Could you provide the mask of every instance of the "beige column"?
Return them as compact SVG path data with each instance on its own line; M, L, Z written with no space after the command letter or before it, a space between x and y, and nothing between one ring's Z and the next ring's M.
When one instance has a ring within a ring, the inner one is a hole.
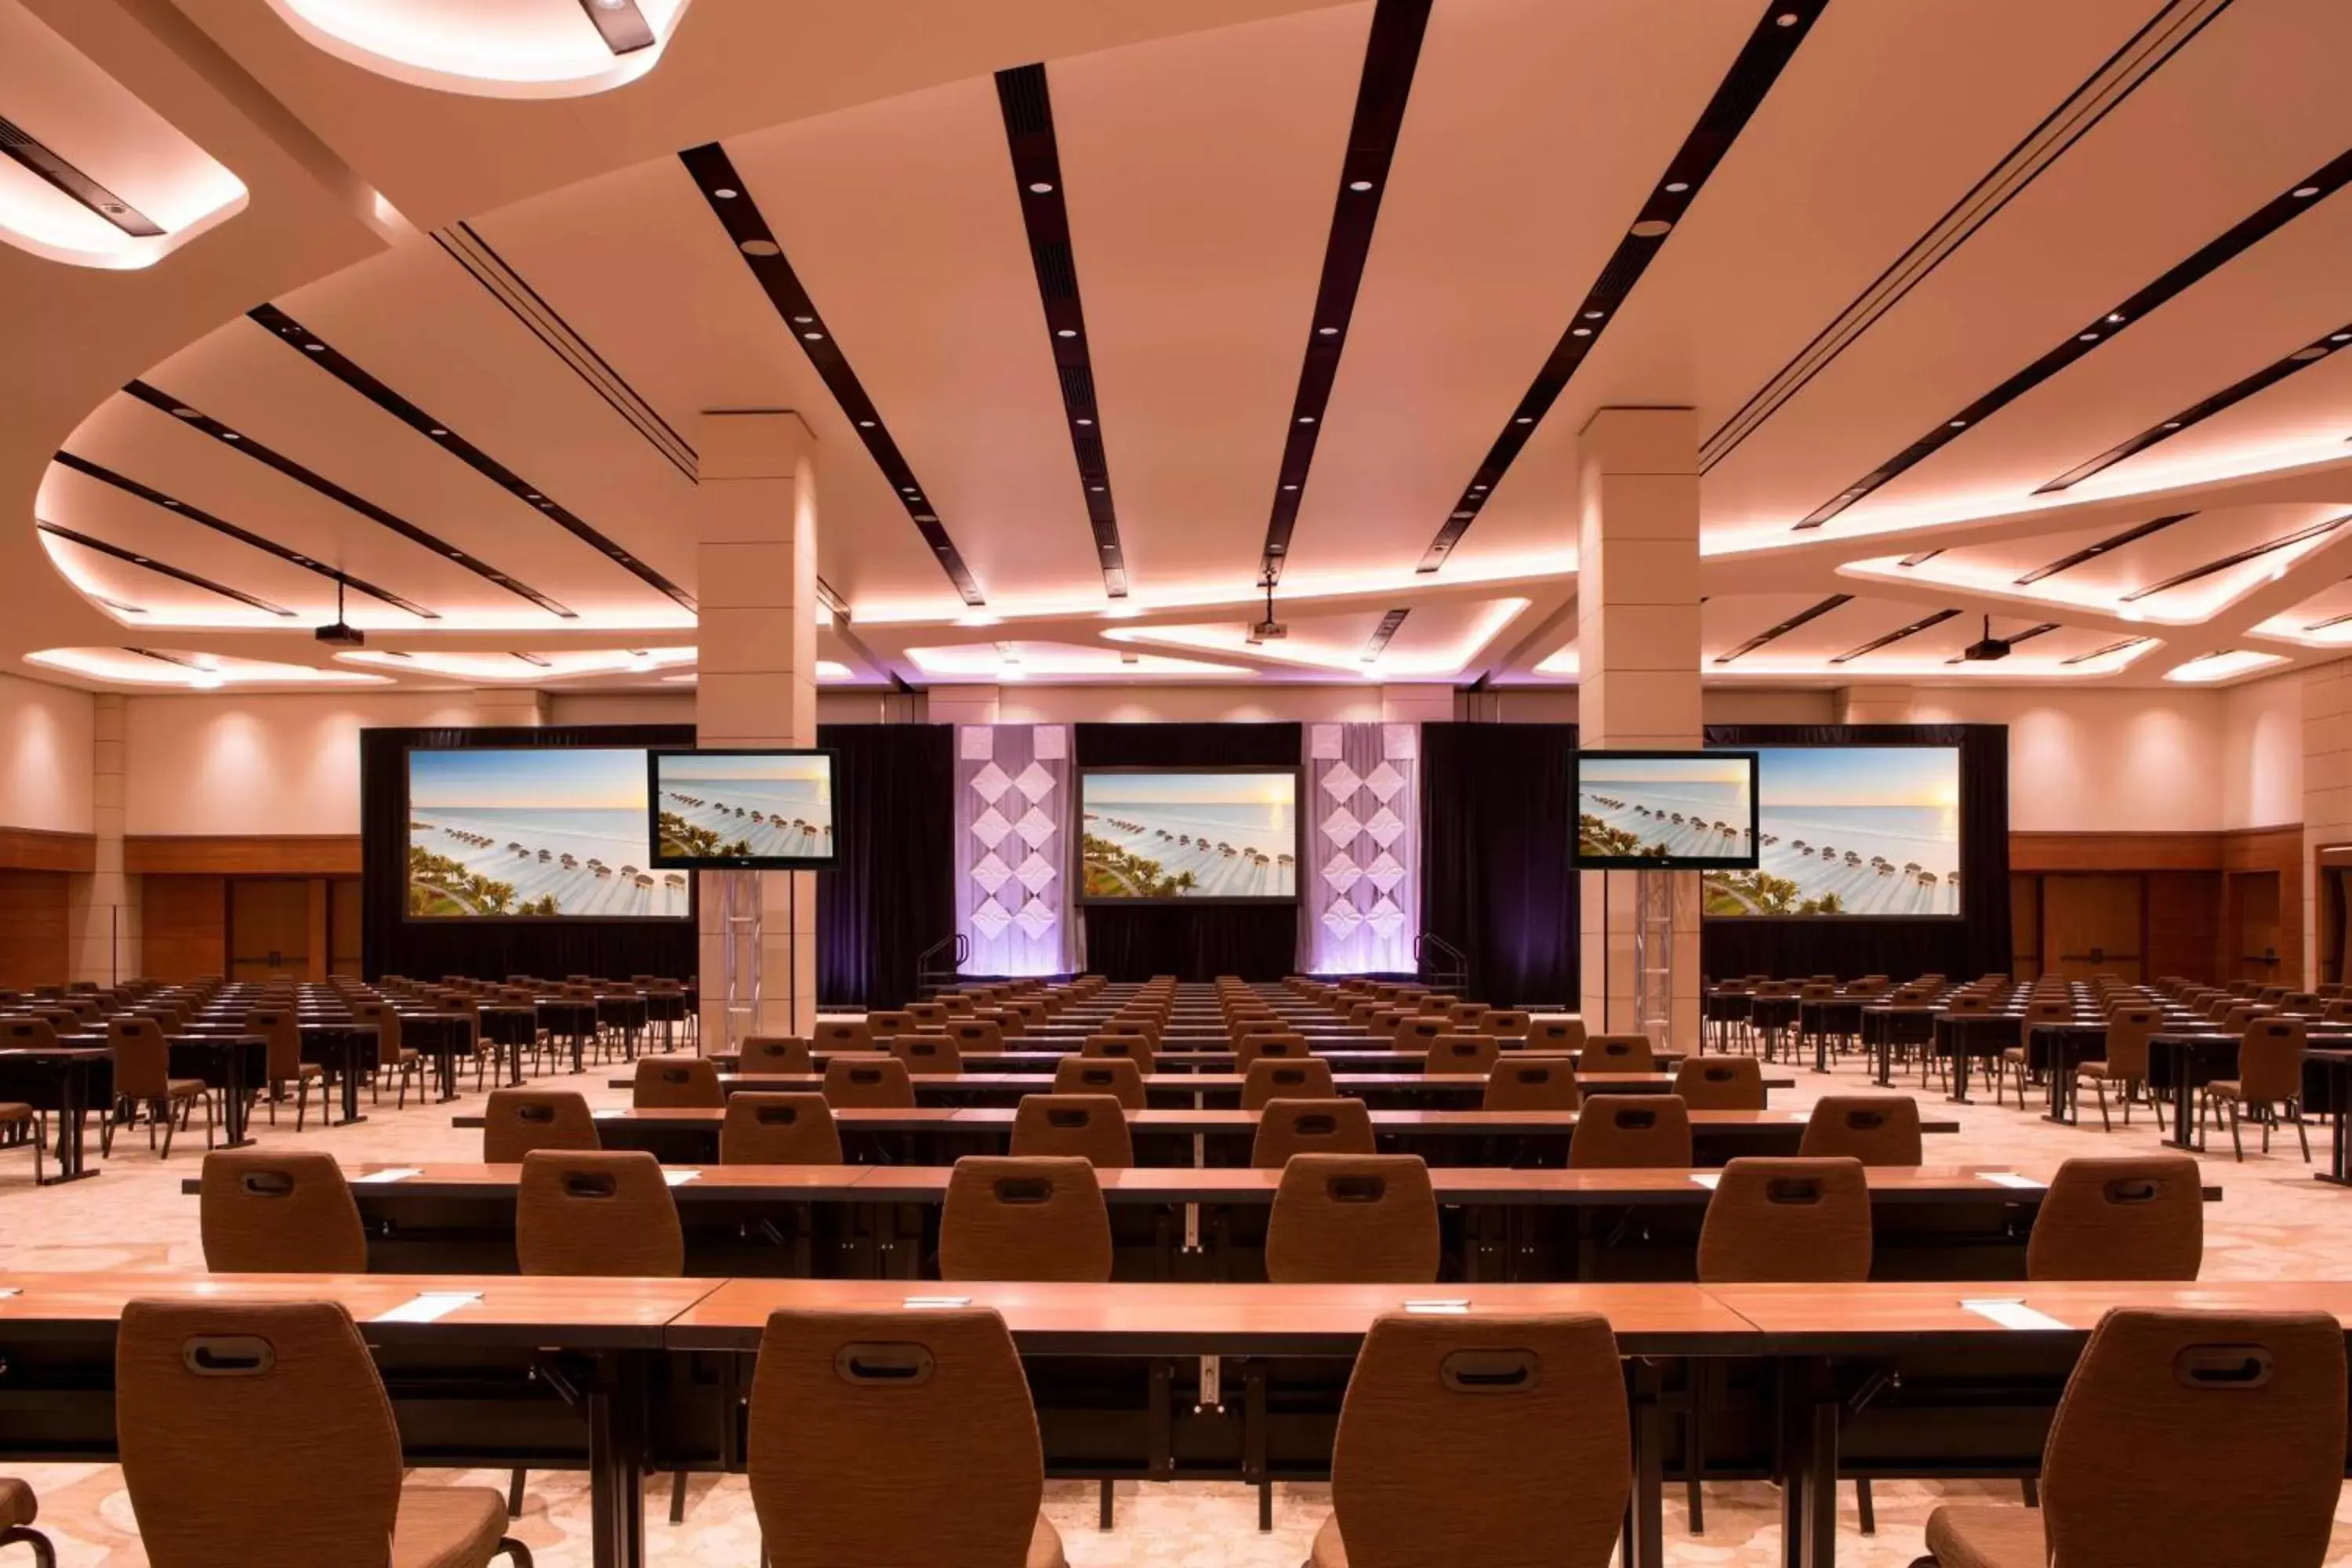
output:
M816 727L815 647L817 509L814 438L799 416L791 411L707 412L698 426L697 496L698 631L698 742L709 748L814 745ZM760 1005L755 1017L738 1017L738 1030L806 1036L813 1026L815 1003L815 877L810 873L760 873ZM711 1051L729 1037L724 990L725 898L721 873L703 873L699 890L703 1037Z
M928 722L954 725L995 725L999 721L1002 688L994 684L982 685L933 686L928 696L927 715Z
M1887 686L1843 687L1834 692L1834 708L1839 724L1906 724L1913 722L1914 689L1908 686Z
M547 693L534 689L483 688L473 690L476 724L480 727L540 727L547 722Z
M1688 409L1603 408L1580 434L1578 616L1580 744L1586 748L1696 748L1702 742L1699 623L1699 488L1696 415ZM1588 1029L1635 1029L1637 872L1582 874L1580 924L1582 1011ZM1674 875L1673 995L1666 1047L1696 1048L1700 973L1698 876Z
M125 698L119 693L95 696L92 764L94 861L91 874L71 876L68 886L69 976L107 985L140 976L143 963L139 882L125 875Z
M2340 660L2312 668L2304 675L2303 703L2304 847L2302 884L2305 942L2303 982L2306 988L2318 983L2323 974L2321 963L2327 935L2322 929L2317 852L2321 847L2352 845L2352 661Z

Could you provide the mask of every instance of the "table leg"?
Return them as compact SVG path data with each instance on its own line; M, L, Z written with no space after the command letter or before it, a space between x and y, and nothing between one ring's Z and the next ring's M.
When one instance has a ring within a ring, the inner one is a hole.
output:
M1836 1553L1837 1492L1839 1470L1839 1405L1830 1387L1827 1364L1819 1363L1811 1369L1803 1414L1806 1446L1805 1462L1810 1472L1803 1501L1804 1539L1801 1553L1804 1568L1833 1568Z
M644 1562L643 1464L638 1387L635 1357L625 1353L604 1357L587 1401L590 1438L589 1469L592 1491L592 1561L595 1568L641 1568Z
M1809 1455L1800 1435L1808 1400L1803 1363L1792 1357L1778 1363L1778 1398L1779 1435L1776 1446L1780 1485L1780 1568L1805 1568L1804 1543Z
M2044 1068L2048 1076L2047 1099L2049 1109L2042 1120L2059 1125L2070 1125L2073 1064L2067 1040L2063 1037L2053 1037Z
M1953 1040L1952 1061L1952 1079L1954 1089L1948 1098L1951 1102L1962 1104L1971 1103L1968 1091L1968 1077L1969 1054L1966 1047L1966 1037L1956 1033Z
M1883 1030L1877 1042L1875 1084L1882 1088L1892 1088L1892 1030Z
M61 1076L56 1149L58 1173L47 1178L43 1184L59 1184L94 1176L98 1173L88 1168L85 1142L88 1102L85 1082L79 1068L68 1064Z
M345 1040L337 1047L340 1058L340 1089L342 1115L335 1125L349 1125L367 1120L360 1110L358 1087L360 1053L353 1040Z
M1636 1358L1633 1363L1632 1422L1633 1470L1631 1504L1633 1550L1629 1568L1663 1568L1663 1422L1660 1365L1647 1358Z
M224 1094L227 1103L224 1110L224 1120L227 1139L222 1146L230 1149L250 1146L254 1141L247 1133L247 1113L244 1067L245 1051L241 1043L230 1047L226 1052L226 1060Z
M2190 1081L2192 1053L2185 1047L2173 1046L2167 1047L2174 1065L2174 1104L2172 1110L2172 1134L2166 1142L2177 1148L2193 1152L2190 1121L2195 1089Z

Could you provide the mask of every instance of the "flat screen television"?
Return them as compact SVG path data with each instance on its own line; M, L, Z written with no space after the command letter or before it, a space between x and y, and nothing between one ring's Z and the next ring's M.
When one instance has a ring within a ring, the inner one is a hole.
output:
M1299 775L1296 768L1233 768L1085 769L1079 779L1082 836L1080 902L1099 904L1294 902L1297 897Z
M1958 918L1963 913L1960 764L1957 748L1918 745L1760 747L1757 752L1760 860L1749 869L1713 871L1705 879L1704 912L1709 917L1753 919L1787 917Z
M835 815L836 755L832 751L814 749L656 750L647 753L646 794L651 805L652 864L673 869L832 869L839 864Z
M407 863L404 913L410 920L689 920L694 915L690 879L656 868L649 842L646 752L641 748L551 747L411 748L406 754Z
M1577 752L1578 828L1572 862L1578 870L1750 870L1758 865L1759 833L1755 753L1731 751L1590 751Z

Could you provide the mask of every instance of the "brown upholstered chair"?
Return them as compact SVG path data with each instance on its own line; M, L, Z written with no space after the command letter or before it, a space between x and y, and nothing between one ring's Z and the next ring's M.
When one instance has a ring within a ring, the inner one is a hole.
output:
M949 1022L946 1032L961 1051L988 1054L1001 1053L1004 1047L1003 1031L995 1021L975 1017L953 1017Z
M1871 1166L1915 1166L1922 1163L1923 1147L1917 1102L1908 1096L1824 1096L1813 1108L1799 1147L1802 1157L1852 1156Z
M1700 1283L1770 1282L1861 1282L1870 1276L1873 1232L1871 1204L1865 1172L1860 1160L1842 1157L1816 1159L1736 1158L1726 1164L1708 1205L1698 1242L1697 1271Z
M1474 1035L1454 1035L1430 1041L1423 1070L1429 1074L1468 1074L1484 1075L1492 1070L1499 1054L1499 1045L1491 1037Z
M1582 1100L1573 1058L1564 1055L1512 1052L1500 1057L1488 1072L1480 1109L1490 1111L1579 1110Z
M2302 1019L2266 1017L2249 1021L2239 1045L2238 1078L2210 1082L2200 1091L2199 1116L2200 1145L2205 1117L2210 1110L2218 1124L2221 1110L2226 1107L2235 1157L2243 1162L2241 1110L2251 1106L2262 1130L2263 1152L2268 1153L2272 1131L2283 1109L2298 1133L2305 1163L2310 1163L2309 1137L2301 1107L2303 1055L2306 1030Z
M1431 1043L1446 1037L1450 1031L1450 1021L1440 1013L1406 1017L1399 1021L1392 1037L1395 1047L1401 1050L1425 1049Z
M2108 1015L2105 1060L2084 1060L2074 1068L2077 1084L2088 1082L2095 1088L2104 1130L2112 1131L2107 1091L2109 1082L2120 1085L2125 1123L2129 1126L2131 1108L2148 1077L2152 1036L2161 1026L2162 1014L2151 1007L2126 1006L2116 1009Z
M1307 1039L1294 1033L1284 1032L1244 1036L1234 1040L1236 1072L1246 1074L1254 1064L1262 1059L1303 1059L1311 1055Z
M1413 1568L1439 1564L1544 1564L1548 1568L1605 1568L1612 1560L1628 1496L1632 1453L1623 1378L1610 1324L1591 1315L1437 1317L1394 1313L1376 1319L1362 1344L1346 1390L1332 1459L1332 1514L1316 1534L1307 1568Z
M372 1098L380 1103L382 1079L385 1073L394 1074L399 1083L396 1106L404 1107L405 1095L413 1080L419 1080L423 1064L420 1053L403 1045L402 1019L391 1003L375 1001L354 1003L351 1011L357 1021L373 1026L376 1032L376 1068L371 1078Z
M116 1344L115 1407L121 1464L147 1561L157 1568L314 1568L320 1564L390 1563L404 1568L483 1568L500 1553L529 1568L530 1552L501 1535L508 1515L496 1490L404 1486L400 1436L374 1362L344 1306L324 1301L254 1304L133 1300L123 1309Z
M811 1042L786 1036L752 1036L745 1037L740 1046L738 1072L745 1075L806 1076L816 1072ZM844 1048L863 1050L868 1047L862 1042Z
M1273 1283L1431 1283L1439 1277L1440 1246L1438 1210L1427 1166L1418 1155L1298 1154L1286 1163L1267 1224L1265 1252L1267 1277Z
M302 1044L297 1015L290 1007L270 1007L250 1011L245 1027L266 1037L266 1077L269 1096L270 1124L276 1125L278 1102L287 1086L293 1085L297 1097L297 1131L301 1131L306 1118L308 1094L313 1081L320 1083L324 1100L323 1066L302 1059Z
M909 1075L928 1077L958 1077L962 1070L961 1051L955 1042L945 1034L911 1034L898 1036L889 1042L889 1054L904 1064Z
M525 1155L517 1195L516 1240L520 1273L531 1276L639 1276L673 1279L684 1271L683 1235L674 1197L656 1157L644 1151L578 1152L540 1150Z
M722 1164L842 1164L843 1148L830 1106L823 1094L813 1092L773 1093L746 1092L729 1096L719 1135L719 1160Z
M1082 1055L1064 1058L1056 1067L1054 1080L1054 1093L1108 1095L1117 1100L1124 1110L1141 1110L1148 1104L1141 1067L1133 1059L1112 1057L1090 1057Z
M46 1118L30 1104L16 1102L0 1102L0 1148L30 1147L34 1156L34 1174L37 1187L44 1181L44 1162L47 1145Z
M834 1109L912 1109L917 1101L906 1062L887 1054L843 1054L833 1057L825 1068L822 1093Z
M814 1047L834 1051L845 1050L863 1052L873 1049L876 1037L871 1031L868 1019L820 1017L813 1024L812 1041Z
M918 1030L943 1029L949 1016L949 1011L944 1005L934 1002L909 1002L904 1010Z
M717 1109L723 1106L725 1098L716 1063L707 1058L686 1056L647 1056L637 1060L634 1076L632 1106L635 1109Z
M35 1568L56 1568L57 1561L54 1547L46 1535L32 1527L38 1517L38 1500L32 1487L20 1479L0 1476L0 1548L21 1544L32 1551Z
M2201 1263L2204 1216L2200 1169L2194 1157L2184 1154L2067 1159L2053 1175L2028 1237L2027 1279L2038 1280L2195 1280Z
M1010 1153L1014 1156L1076 1157L1087 1160L1097 1168L1127 1168L1136 1163L1125 1109L1114 1095L1066 1093L1025 1094L1019 1100L1010 1141Z
M1526 1037L1528 1048L1551 1052L1580 1053L1588 1037L1581 1018L1571 1016L1531 1019Z
M1304 1153L1373 1154L1376 1145L1368 1107L1360 1099L1339 1097L1328 1099L1274 1100L1261 1108L1250 1161L1255 1169L1284 1169L1292 1158Z
M1938 1507L1928 1518L1925 1542L1941 1568L2135 1568L2157 1564L2195 1564L2200 1568L2316 1568L2326 1556L2344 1471L2346 1352L2343 1329L2332 1315L2296 1313L2210 1313L2118 1308L2102 1318L2067 1383L2043 1450L2039 1510L1977 1505Z
M1691 1110L1759 1110L1766 1109L1767 1098L1760 1064L1755 1058L1740 1056L1696 1056L1685 1058L1676 1070L1673 1090Z
M147 1110L151 1149L155 1146L155 1130L160 1121L164 1132L161 1157L168 1160L173 1130L185 1123L198 1102L206 1107L206 1148L213 1148L218 1110L212 1090L201 1079L179 1079L170 1076L170 1044L154 1020L144 1018L115 1018L107 1026L113 1059L113 1085L116 1113ZM110 1153L111 1133L116 1116L100 1122L102 1151Z
M957 1161L949 1184L940 1221L940 1268L942 1280L1105 1282L1110 1279L1113 1255L1108 1214L1094 1165L1085 1158L967 1156Z
M1588 1036L1579 1053L1579 1070L1582 1073L1649 1073L1656 1071L1654 1048L1646 1036L1636 1034L1598 1034Z
M1502 1040L1526 1042L1533 1025L1532 1015L1524 1009L1490 1009L1484 1011L1475 1022L1476 1032Z
M1002 1318L992 1310L776 1312L766 1325L753 1378L746 1443L750 1489L772 1568L843 1568L846 1564L1002 1564L1005 1568L1066 1568L1059 1534L1041 1512L1044 1480L1042 1448L1026 1374Z
M1258 1059L1244 1070L1240 1106L1244 1110L1261 1110L1274 1100L1332 1099L1339 1095L1329 1063L1320 1058L1273 1058Z
M1080 1055L1090 1058L1127 1058L1135 1061L1142 1074L1149 1077L1153 1069L1154 1047L1150 1038L1139 1035L1098 1033L1089 1036L1082 1042Z
M1694 1164L1693 1138L1687 1108L1679 1097L1671 1095L1622 1095L1612 1094L1592 1096L1581 1108L1570 1145L1568 1165L1573 1169L1687 1168Z
M592 1113L583 1095L576 1091L501 1088L489 1093L485 1107L482 1160L487 1163L516 1163L537 1150L594 1151L601 1145Z
M1156 1016L1147 1016L1122 1015L1105 1021L1097 1029L1097 1034L1146 1038L1155 1045L1164 1032L1161 1021Z
M200 1230L207 1270L216 1273L365 1273L368 1268L368 1248L362 1220L344 1174L332 1156L323 1152L243 1149L208 1152L205 1157L200 1184Z
M878 1047L898 1034L916 1032L916 1022L908 1012L895 1010L881 1010L868 1013L864 1020L871 1044Z

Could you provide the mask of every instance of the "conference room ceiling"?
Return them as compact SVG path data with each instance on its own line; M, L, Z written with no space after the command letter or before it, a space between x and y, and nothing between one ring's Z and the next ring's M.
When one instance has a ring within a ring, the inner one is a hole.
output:
M2352 304L2342 259L2352 253L2352 9L2328 0L2039 1L1655 0L1234 0L1113 28L1076 0L1009 0L999 20L1034 56L1008 60L964 19L929 37L910 79L794 70L784 116L733 57L767 44L863 59L871 17L793 36L780 21L689 8L636 81L510 97L498 80L419 85L411 67L304 39L263 0L184 0L181 9L292 119L272 126L286 168L232 156L216 77L192 85L146 59L126 1L0 0L51 27L248 184L250 207L151 268L96 272L0 245L0 282L55 378L0 424L0 484L22 473L13 658L65 679L143 689L213 667L226 685L373 682L674 689L693 679L696 425L704 409L793 409L819 450L820 678L830 686L1043 680L1573 682L1580 429L1603 406L1689 407L1699 445L1701 660L1720 683L2231 681L2332 656L2352 639ZM357 220L300 186L326 164L373 194ZM366 657L315 644L339 595ZM1271 563L1284 637L1254 638ZM1962 661L1990 623L2009 658Z

